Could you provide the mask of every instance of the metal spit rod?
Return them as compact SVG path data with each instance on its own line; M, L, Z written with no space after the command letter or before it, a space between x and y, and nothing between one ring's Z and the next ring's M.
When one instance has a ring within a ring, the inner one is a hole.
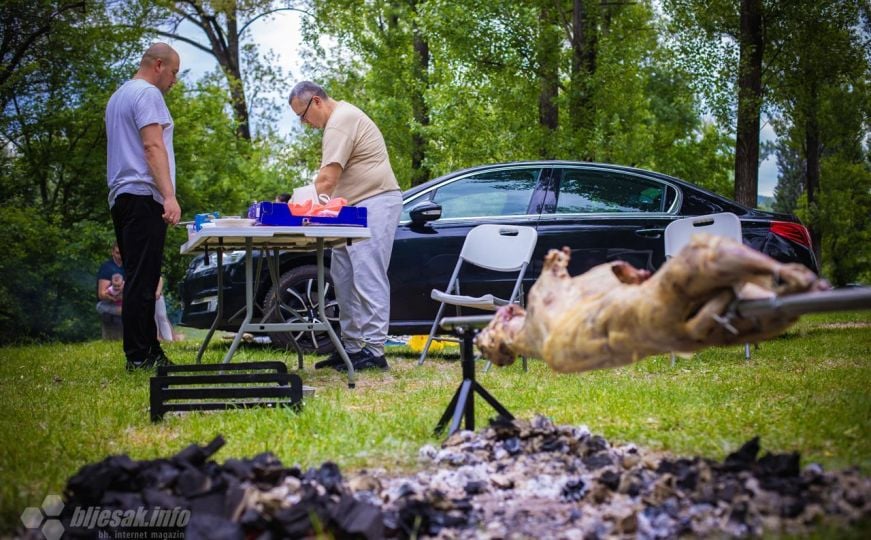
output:
M761 316L776 315L791 317L811 313L856 310L871 310L871 286L804 293L766 299L742 300L735 303L733 309L734 316L740 318L748 318ZM492 315L476 315L472 316L448 317L442 319L440 325L445 329L450 330L461 327L468 328L480 328L485 326L492 320Z
M767 299L751 300L743 300L736 303L735 312L738 317L745 318L767 315L773 315L794 316L811 313L871 309L871 287L862 287L858 288L848 288L797 294Z

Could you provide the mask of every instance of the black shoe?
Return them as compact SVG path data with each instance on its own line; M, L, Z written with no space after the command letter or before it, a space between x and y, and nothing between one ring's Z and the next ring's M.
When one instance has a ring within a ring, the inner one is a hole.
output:
M127 360L126 365L126 370L129 372L140 370L151 369L162 366L170 366L175 365L165 354L162 350L161 350L156 353L152 353L146 356L145 360L135 361Z
M388 370L389 366L384 356L383 355L377 356L368 349L363 348L360 352L355 354L354 357L350 357L355 371L359 371L369 369L375 369ZM343 372L347 371L347 367L346 367L344 363L334 367L337 371Z
M314 369L331 368L335 369L339 366L345 367L344 361L339 354L338 351L334 351L326 360L320 361L314 364ZM350 361L353 363L358 360L366 357L365 348L359 351L351 353L347 353Z
M147 369L150 367L147 363L147 360L133 361L127 358L125 368L127 372L132 372L140 370Z
M338 366L339 365L344 364L344 362L338 352L339 351L333 351L327 359L317 362L313 365L315 369L320 369Z
M151 365L148 367L156 367L171 366L175 365L166 355L161 349L157 353L152 356L146 357L146 362L150 362Z

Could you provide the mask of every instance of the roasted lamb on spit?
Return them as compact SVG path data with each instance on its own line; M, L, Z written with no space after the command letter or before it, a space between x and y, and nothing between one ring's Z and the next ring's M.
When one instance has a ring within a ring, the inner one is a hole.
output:
M574 372L622 366L651 355L671 352L686 353L712 346L758 342L780 334L798 319L775 315L751 318L730 318L730 309L737 299L754 299L829 289L828 284L802 265L781 263L750 247L723 237L698 234L674 257L670 259L653 275L621 261L600 265L579 276L571 277L567 271L570 249L552 250L546 256L542 274L530 290L526 310L517 305L503 306L476 339L476 344L485 356L498 365L509 365L519 355L542 359L557 372Z

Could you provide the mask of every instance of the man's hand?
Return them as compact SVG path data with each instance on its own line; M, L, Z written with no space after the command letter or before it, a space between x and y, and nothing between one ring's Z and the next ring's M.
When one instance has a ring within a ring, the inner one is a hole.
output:
M175 197L170 197L165 199L163 204L164 212L162 217L167 224L171 225L175 225L180 221L181 213L180 207Z

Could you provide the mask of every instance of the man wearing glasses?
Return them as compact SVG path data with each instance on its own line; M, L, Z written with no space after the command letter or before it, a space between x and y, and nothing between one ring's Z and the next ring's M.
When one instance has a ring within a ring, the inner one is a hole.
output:
M294 85L288 103L302 123L323 131L321 166L314 184L318 194L345 198L350 205L367 208L367 224L371 232L371 238L332 250L331 275L339 308L343 344L356 370L371 368L388 369L384 349L389 324L390 286L387 275L393 241L402 207L401 193L390 163L385 141L379 129L367 115L351 104L330 98L321 86L309 81L304 81ZM342 369L344 364L335 352L328 360L319 363L315 366Z

